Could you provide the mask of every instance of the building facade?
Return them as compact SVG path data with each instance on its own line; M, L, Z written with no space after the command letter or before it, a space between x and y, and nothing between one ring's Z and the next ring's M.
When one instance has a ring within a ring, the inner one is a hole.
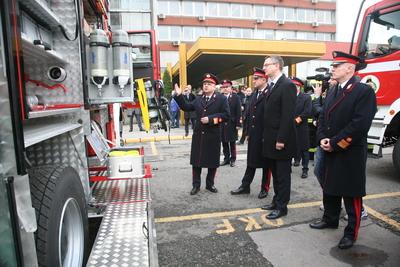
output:
M199 37L241 38L275 40L310 40L330 42L335 41L336 33L336 0L215 0L125 0L110 0L111 24L113 28L129 30L156 29L160 52L160 59L161 67L165 68L168 63L175 64L178 60L178 47L181 42L187 43L189 48ZM325 61L314 61L299 64L298 71L301 76L312 75L315 68L330 65Z

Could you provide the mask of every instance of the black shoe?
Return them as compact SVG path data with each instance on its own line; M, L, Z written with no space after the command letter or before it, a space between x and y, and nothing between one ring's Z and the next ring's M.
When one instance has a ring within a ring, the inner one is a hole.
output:
M206 187L207 190L213 193L217 193L218 191L215 186L209 186L211 187Z
M230 161L228 160L223 160L225 161L221 162L220 166L222 166L230 164Z
M293 163L293 167L294 166L296 167L300 165L300 162L296 161Z
M230 167L234 167L235 165L235 161L231 161L230 163Z
M270 204L268 204L261 207L261 209L266 210L275 210L276 208L276 204L272 203Z
M189 136L188 135L188 133L185 133L185 137Z
M268 196L268 192L266 192L263 188L258 195L258 198L261 199L266 198Z
M287 215L287 209L283 210L272 210L272 212L265 217L268 219L276 219L281 217Z
M190 195L194 195L198 193L200 190L200 188L198 187L193 187L190 193Z
M230 193L233 195L245 194L249 194L250 192L250 188L246 188L241 186L240 187L236 189L231 191Z
M301 175L301 179L302 177L304 179L308 177L308 172L305 170L303 170Z
M140 131L146 131L144 129L140 129Z
M309 226L313 229L324 229L328 228L333 229L337 229L338 227L338 225L329 224L323 220L319 220L309 224Z
M344 236L340 241L338 245L339 248L342 249L347 249L353 246L354 242L352 238Z

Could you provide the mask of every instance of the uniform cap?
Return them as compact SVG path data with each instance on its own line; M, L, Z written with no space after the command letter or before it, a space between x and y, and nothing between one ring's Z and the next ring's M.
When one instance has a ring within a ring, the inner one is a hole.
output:
M209 82L214 84L218 84L218 79L215 75L210 73L207 73L203 75L202 80L203 84L205 82Z
M232 86L232 82L229 80L223 80L221 85L227 87L228 86Z
M260 68L254 67L253 70L253 76L255 76L263 78L267 78L264 70Z
M304 82L300 79L294 76L293 76L289 78L291 79L291 81L296 85L302 87L304 86Z
M360 58L356 56L339 51L332 51L333 61L331 65L332 66L341 65L339 64L346 63L355 64L355 65L360 62Z

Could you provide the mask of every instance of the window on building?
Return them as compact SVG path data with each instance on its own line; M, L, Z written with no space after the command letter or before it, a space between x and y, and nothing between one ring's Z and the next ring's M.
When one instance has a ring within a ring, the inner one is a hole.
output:
M265 39L268 40L272 40L276 39L274 37L274 30L265 30Z
M275 14L276 16L276 20L285 20L285 16L284 9L283 7L276 7L276 9L274 10L276 10Z
M211 17L217 17L218 15L218 4L216 3L208 2L207 5L207 15Z
M294 21L296 20L295 13L295 9L293 8L286 8L284 9L285 13L285 20L288 21Z
M314 10L307 9L306 12L306 20L304 21L309 22L314 22L315 20L315 14Z
M183 1L182 4L182 15L185 16L191 16L195 15L193 2L191 1Z
M151 29L151 14L149 13L136 12L122 13L116 13L112 12L110 18L110 22L112 30L113 29L132 30L134 24L134 29L137 30L146 30Z
M252 7L253 6L249 5L243 4L245 5L241 5L241 10L242 16L240 17L250 19L253 17L252 12Z
M331 34L329 33L319 33L319 32L315 34L315 39L319 41L331 41Z
M275 20L275 18L274 7L270 6L264 6L264 18L268 20Z
M232 11L232 17L235 18L240 18L241 16L241 11L240 9L241 5L239 4L233 4L231 5Z
M193 41L194 39L194 29L193 27L183 26L183 36L182 40L185 41Z
M110 1L110 9L112 10L116 10L116 9L128 11L129 10L140 11L138 10L149 11L150 9L150 1L152 0L112 0L114 1Z
M194 41L195 41L200 37L202 37L207 36L206 32L206 28L204 27L193 27L194 29Z
M313 32L306 32L306 40L315 40L315 33Z
M219 33L217 32L219 32L217 27L208 27L208 35L211 37L218 37L219 35Z
M300 22L306 22L306 10L304 9L297 9L297 21Z
M175 41L182 40L181 37L181 27L177 26L170 26L170 40L171 40Z
M181 15L180 1L169 1L169 10L168 14L173 15Z
M252 29L246 29L248 28L242 30L242 38L246 38L248 39L252 38Z
M242 29L238 28L232 28L231 33L232 31L232 37L235 38L241 38L242 36Z
M158 1L158 14L169 14L169 5L167 1Z
M275 36L276 38L276 40L291 40L296 39L295 34L295 32L293 31L286 31L276 30Z
M231 16L230 11L230 4L228 3L219 3L218 6L218 15L221 17L229 17Z
M166 41L170 40L169 35L169 26L158 26L157 31L157 39L160 41Z
M264 7L260 5L254 5L255 15L256 18L264 18Z
M329 11L317 10L316 13L316 21L320 22L318 23L328 24L332 24L332 18L331 14L333 14Z
M204 16L205 14L205 3L203 2L194 2L194 12L196 16Z
M231 37L231 29L226 27L221 27L219 30L219 37L227 38Z

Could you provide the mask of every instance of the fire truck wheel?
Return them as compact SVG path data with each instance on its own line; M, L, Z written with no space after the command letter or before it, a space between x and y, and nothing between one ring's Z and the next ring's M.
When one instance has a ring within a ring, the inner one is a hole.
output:
M400 174L400 138L396 143L393 150L392 157L393 164L398 174Z
M78 174L73 168L62 166L41 166L30 170L29 175L32 197L32 202L36 212L37 224L37 230L35 234L35 240L39 266L58 266L62 267L83 266L86 262L88 254L88 221L84 191Z

